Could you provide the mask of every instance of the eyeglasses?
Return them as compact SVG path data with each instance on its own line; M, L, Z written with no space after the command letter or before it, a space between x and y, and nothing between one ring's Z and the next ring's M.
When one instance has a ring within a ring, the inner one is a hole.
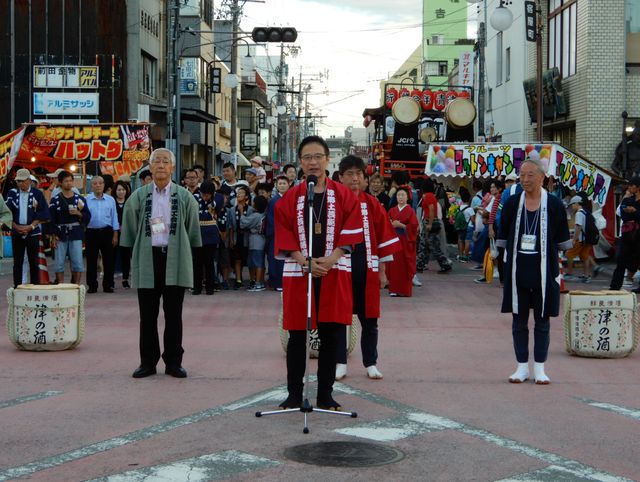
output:
M314 154L309 154L302 156L301 155L301 160L307 162L314 160L312 161L319 161L323 160L326 156L326 154L316 153Z

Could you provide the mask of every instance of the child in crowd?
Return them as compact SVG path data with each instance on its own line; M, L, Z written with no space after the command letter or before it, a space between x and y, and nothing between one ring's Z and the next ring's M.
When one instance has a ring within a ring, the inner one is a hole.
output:
M263 291L266 289L264 282L265 268L265 239L266 211L268 203L267 199L263 196L257 195L253 201L253 210L246 213L240 218L240 228L244 230L248 235L249 240L248 245L249 249L247 258L251 282L248 291L254 292Z

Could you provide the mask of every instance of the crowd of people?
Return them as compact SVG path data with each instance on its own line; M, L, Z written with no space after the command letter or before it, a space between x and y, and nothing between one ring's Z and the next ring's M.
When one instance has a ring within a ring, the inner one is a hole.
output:
M0 203L0 221L11 227L14 259L13 285L41 282L38 255L45 245L54 251L55 283L64 283L66 259L70 261L71 283L81 284L85 248L87 293L97 293L101 269L102 291L114 293L116 271L122 272L122 288L138 287L141 320L140 365L133 376L139 379L153 374L160 356L165 360L168 375L186 377L182 365L182 303L186 289L194 296L230 290L283 292L284 327L290 334L287 358L289 397L280 407L295 408L301 404L300 358L304 352L301 296L305 269L309 269L304 234L308 213L302 212L305 176L314 175L318 180L314 202L312 271L315 282L315 314L322 343L319 371L319 405L333 410L340 407L331 396L333 380L346 376L345 327L356 313L363 327L362 346L363 362L371 379L383 378L377 367L377 328L381 288L393 297L409 297L421 283L417 276L435 260L438 274L450 274L455 263L475 263L474 269L483 272L474 282L491 283L496 270L504 290L503 311L513 313L513 336L518 368L509 380L516 383L528 379L528 312L533 309L535 322L535 380L543 384L550 382L543 369L548 347L549 317L558 315L559 298L556 280L559 270L559 252L565 251L568 279L588 283L600 270L593 254L603 228L602 216L595 217L588 194L570 191L544 176L545 168L528 159L522 165L519 179L474 179L469 187L462 181L455 191L432 179L411 180L406 173L396 171L388 182L379 174L367 175L363 160L347 155L332 177L327 170L329 150L321 138L313 137L300 144L299 167L287 164L268 181L262 158L255 156L241 177L232 163L223 164L222 177L207 177L203 166L188 167L180 176L181 189L171 181L176 161L167 149L154 150L149 166L138 173L141 187L132 191L131 183L101 175L91 178L91 193L85 197L74 186L74 174L60 169L49 175L51 184L39 188L32 172L23 168L16 171L15 186ZM630 288L639 265L640 219L640 178L632 178L617 210L622 222L611 289ZM160 298L165 298L165 352L161 356L156 327ZM353 288L348 290L337 267L350 264ZM582 275L575 274L575 259L582 262ZM353 304L352 313L343 313L338 307ZM449 245L458 246L455 257L448 252ZM350 303L335 303L349 293ZM23 266L25 254L28 261L28 277Z

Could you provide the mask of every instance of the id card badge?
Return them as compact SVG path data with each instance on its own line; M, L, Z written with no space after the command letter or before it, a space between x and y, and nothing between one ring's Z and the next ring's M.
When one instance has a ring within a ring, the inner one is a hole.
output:
M157 217L155 218L151 218L150 221L151 228L152 234L161 234L166 232L167 230L166 225L161 217Z
M536 242L537 236L535 235L530 235L524 234L521 239L521 244L520 249L523 251L535 251L536 247Z

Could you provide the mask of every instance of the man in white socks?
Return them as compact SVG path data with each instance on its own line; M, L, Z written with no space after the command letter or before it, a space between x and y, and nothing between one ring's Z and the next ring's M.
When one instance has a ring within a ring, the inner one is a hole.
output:
M542 188L546 170L541 161L526 159L520 167L520 179L523 192L510 197L503 207L497 246L506 248L502 312L513 314L512 335L518 367L509 378L510 383L522 383L529 378L528 350L529 332L528 326L529 310L533 310L535 323L534 334L534 379L536 384L545 385L551 383L543 367L548 355L550 318L559 314L560 288L556 279L559 273L558 251L571 248L572 244L567 223L566 211L561 201Z

